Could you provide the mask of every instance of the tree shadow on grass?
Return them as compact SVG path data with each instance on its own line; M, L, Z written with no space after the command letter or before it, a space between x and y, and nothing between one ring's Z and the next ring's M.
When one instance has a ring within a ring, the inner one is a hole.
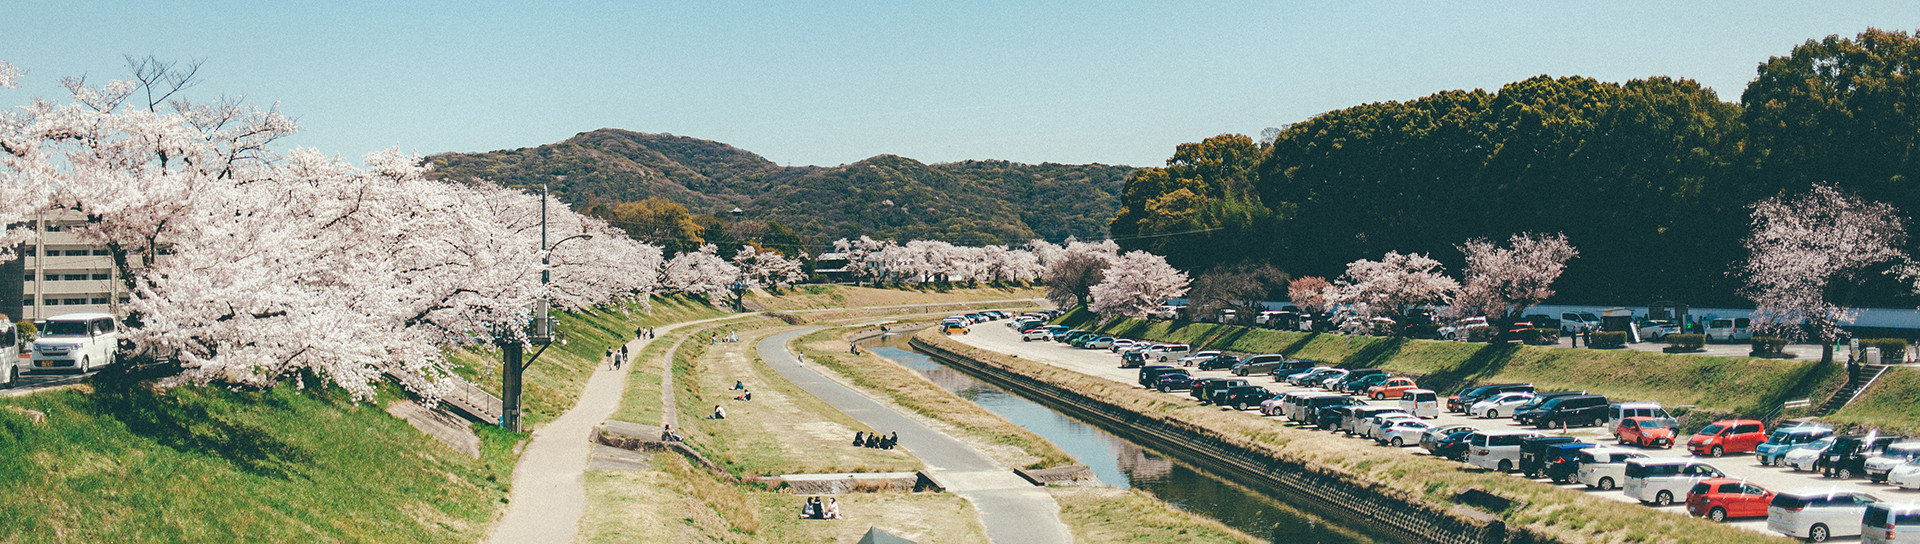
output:
M1814 363L1805 365L1793 375L1781 379L1793 385L1781 389L1771 395L1758 399L1758 405L1740 408L1745 414L1767 414L1787 401L1803 399L1810 399L1814 406L1823 405L1831 395L1838 392L1847 378L1843 364L1830 364ZM1832 391L1821 391L1830 386ZM1816 398L1815 394L1825 393Z
M1367 343L1345 357L1340 362L1339 366L1345 368L1372 368L1379 367L1402 349L1408 342L1407 338L1395 337L1393 338L1368 338L1364 339Z
M1482 346L1464 361L1454 367L1424 377L1421 385L1426 388L1444 392L1457 389L1495 376L1502 372L1514 355L1520 351L1521 346L1514 344L1490 344Z
M222 391L208 394L179 390L168 393L155 392L146 382L122 378L96 381L96 402L134 434L179 451L225 459L243 471L256 475L284 479L303 478L299 469L311 463L311 456L302 447L280 440L268 429L245 419L240 412L250 406L264 405L276 410L287 404L264 399L237 399L231 403L220 403L214 397L233 395L273 397L270 393L230 393Z
M1297 339L1278 349L1277 352L1291 356L1308 345L1323 334L1318 332L1312 332L1299 335Z

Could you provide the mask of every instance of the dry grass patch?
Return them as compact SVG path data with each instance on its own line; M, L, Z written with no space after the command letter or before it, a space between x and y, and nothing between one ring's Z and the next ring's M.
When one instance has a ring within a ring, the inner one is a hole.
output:
M1088 544L1121 543L1223 543L1254 544L1266 541L1231 528L1213 519L1193 514L1170 505L1142 491L1099 487L1048 487L1048 491L1060 506L1060 516L1073 532L1076 542Z

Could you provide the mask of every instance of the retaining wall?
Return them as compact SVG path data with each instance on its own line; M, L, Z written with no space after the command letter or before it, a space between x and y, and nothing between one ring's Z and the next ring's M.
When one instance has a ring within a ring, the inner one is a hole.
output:
M1523 527L1509 528L1496 515L1463 506L1437 503L1315 464L1304 463L1232 443L1211 429L1179 420L1134 411L1018 372L994 361L980 361L914 337L910 343L916 349L976 377L1192 463L1246 485L1277 490L1298 500L1294 503L1312 505L1325 514L1350 519L1408 541L1447 544L1544 544L1558 541Z

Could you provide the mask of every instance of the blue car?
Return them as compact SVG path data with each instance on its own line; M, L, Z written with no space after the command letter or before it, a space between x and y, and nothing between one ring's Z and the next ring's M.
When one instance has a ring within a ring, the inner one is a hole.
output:
M1765 466L1770 466L1778 462L1788 452L1806 445L1833 434L1833 429L1815 426L1798 426L1774 430L1767 441L1757 446L1756 455L1760 463Z
M1158 376L1154 387L1162 392L1166 392L1176 390L1187 390L1191 388L1194 380L1190 374L1184 370L1173 370L1164 372Z

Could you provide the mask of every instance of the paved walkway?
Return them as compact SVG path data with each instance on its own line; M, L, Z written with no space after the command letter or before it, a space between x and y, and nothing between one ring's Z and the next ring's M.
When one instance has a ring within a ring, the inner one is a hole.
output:
M485 542L500 544L564 544L574 542L584 508L584 474L595 444L588 439L594 427L605 421L617 409L625 388L625 377L632 364L623 365L620 370L609 370L602 360L595 368L574 407L534 432L514 471L509 504L505 513L492 529ZM656 328L656 336L682 327L747 316L752 314L731 314L726 316L667 325ZM626 344L635 358L652 339L633 339Z
M946 486L947 490L971 501L980 514L989 539L996 544L1044 544L1073 542L1073 536L1058 516L1059 506L1044 489L1032 485L970 446L948 435L934 430L800 364L785 346L795 338L821 329L815 328L778 334L760 341L757 348L761 358L786 379L837 409L875 429L899 434L899 445L927 464L929 474Z

